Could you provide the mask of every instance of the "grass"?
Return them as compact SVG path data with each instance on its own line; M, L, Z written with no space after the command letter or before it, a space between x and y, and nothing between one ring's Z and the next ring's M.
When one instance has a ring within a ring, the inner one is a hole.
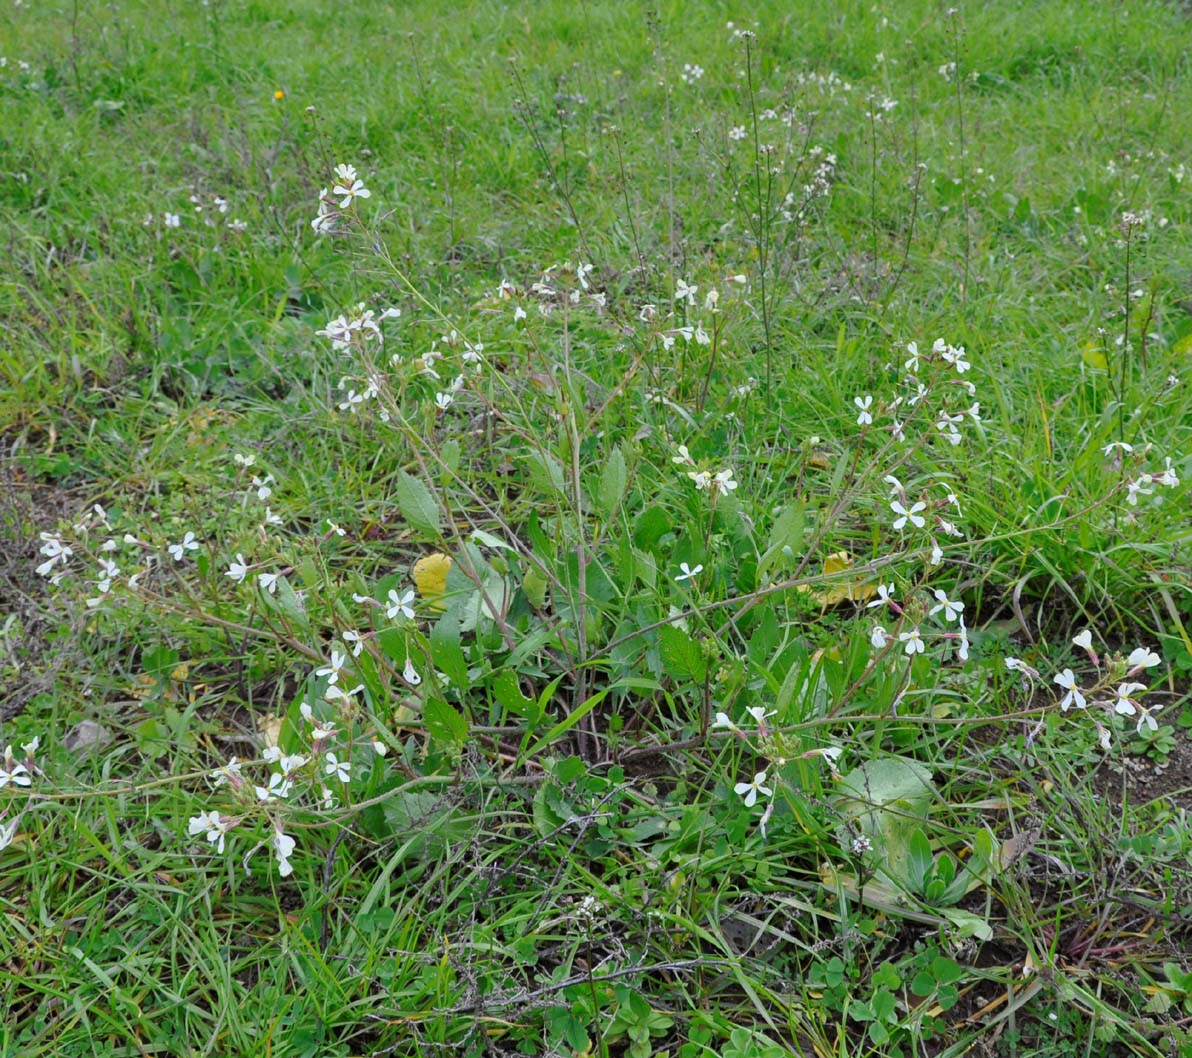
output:
M754 5L755 26L720 4L353 5L217 2L174 9L136 1L0 14L0 326L0 745L14 749L0 776L0 1054L265 1054L918 1055L1191 1054L1192 789L1189 487L1192 428L1188 18L1177 4L997 3L951 13L935 4ZM354 163L369 191L321 238L309 224L337 162ZM318 331L360 303L402 314L338 351ZM52 551L44 532L73 548L59 585L33 571ZM1067 668L1091 704L1064 710L1054 676ZM289 796L260 800L251 787L287 770ZM967 371L928 353L936 338L966 350ZM968 658L952 621L936 593L963 603ZM314 759L277 767L261 759L267 746ZM736 488L700 488L696 477L728 470ZM1106 706L1131 681L1132 718ZM892 501L925 520L893 529ZM245 785L212 777L235 756ZM1145 669L1123 659L1142 646L1159 658Z

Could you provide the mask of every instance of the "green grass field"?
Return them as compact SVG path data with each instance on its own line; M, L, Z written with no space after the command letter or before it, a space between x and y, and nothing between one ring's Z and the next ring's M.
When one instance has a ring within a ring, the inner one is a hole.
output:
M773 1058L1192 1056L1192 75L1192 14L1180 3L779 3L379 4L75 2L62 6L6 2L0 19L0 678L0 1056L583 1056Z

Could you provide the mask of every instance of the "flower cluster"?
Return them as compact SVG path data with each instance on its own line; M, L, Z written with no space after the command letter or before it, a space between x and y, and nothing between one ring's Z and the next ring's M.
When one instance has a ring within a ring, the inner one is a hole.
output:
M700 491L708 491L713 500L738 488L738 483L734 477L733 467L727 467L718 470L700 469L685 445L679 445L677 449L678 454L672 458L672 462L679 465L694 468L687 471L687 476Z
M869 640L874 649L883 651L896 645L909 659L925 653L929 641L940 642L946 646L955 645L955 658L962 663L969 659L970 642L963 612L965 603L960 599L951 597L942 589L934 589L928 597L925 592L913 593L910 599L900 602L894 598L895 586L891 583L878 585L876 598L869 602L867 608L890 614L899 621L892 632L880 623L873 625ZM925 629L922 624L928 620L934 621L935 629Z
M311 222L311 226L315 233L321 235L336 231L338 220L353 207L357 200L371 198L371 193L360 178L356 170L352 165L342 163L335 166L333 186L329 192L326 187L321 190L318 201L317 214Z
M1136 729L1139 734L1157 730L1158 725L1153 714L1161 708L1161 704L1143 705L1143 698L1148 690L1147 684L1138 681L1138 677L1161 663L1160 655L1146 647L1136 648L1127 655L1114 654L1100 655L1095 648L1092 629L1084 629L1072 639L1073 644L1085 652L1098 676L1091 685L1083 684L1069 666L1054 674L1052 682L1063 692L1058 701L1061 712L1067 713L1072 709L1086 713L1090 706L1099 707L1103 715L1136 718ZM1020 673L1028 682L1041 681L1039 670L1017 657L1005 657L1004 663L1007 670ZM1103 750L1109 750L1112 741L1110 726L1094 716L1099 742ZM1041 728L1041 724L1031 734L1032 740Z
M748 707L745 711L748 720L742 722L745 726L738 725L724 712L717 712L711 728L727 731L739 739L750 744L754 752L771 760L774 766L781 768L791 759L806 760L818 758L826 760L834 774L843 752L842 747L832 745L796 751L789 747L781 731L768 723L776 714L759 705ZM753 808L762 797L767 803L758 824L763 838L773 811L775 787L766 785L770 780L768 767L754 773L751 780L735 783L734 793L742 798L746 808Z

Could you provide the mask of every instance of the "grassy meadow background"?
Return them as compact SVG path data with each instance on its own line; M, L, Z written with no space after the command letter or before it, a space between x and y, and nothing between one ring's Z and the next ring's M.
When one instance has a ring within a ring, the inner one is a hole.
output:
M4 2L0 23L0 749L0 1055L214 1055L1019 1056L1192 1055L1192 237L1192 12L1179 3L637 3L89 2ZM326 236L311 227L338 164L353 164L366 188ZM334 318L393 307L383 345L358 327L346 351L319 334ZM286 755L287 798L269 786L269 746ZM1088 700L1071 709L1064 671Z

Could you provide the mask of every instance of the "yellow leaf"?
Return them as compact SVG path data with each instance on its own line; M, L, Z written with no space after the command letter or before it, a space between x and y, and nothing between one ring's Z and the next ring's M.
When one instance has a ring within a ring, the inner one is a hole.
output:
M1081 357L1085 364L1095 371L1108 372L1109 366L1107 358L1103 350L1096 341L1089 340L1085 345L1081 353Z
M814 590L808 585L799 585L798 590L807 593L823 607L835 606L845 601L863 601L876 595L876 587L853 577L830 584L822 591ZM852 557L846 550L830 554L824 561L823 574L829 575L842 573L850 569L854 563Z
M440 609L444 608L440 600L446 591L446 580L453 560L445 553L435 552L420 559L413 565L412 576L420 596L435 605L431 608Z

